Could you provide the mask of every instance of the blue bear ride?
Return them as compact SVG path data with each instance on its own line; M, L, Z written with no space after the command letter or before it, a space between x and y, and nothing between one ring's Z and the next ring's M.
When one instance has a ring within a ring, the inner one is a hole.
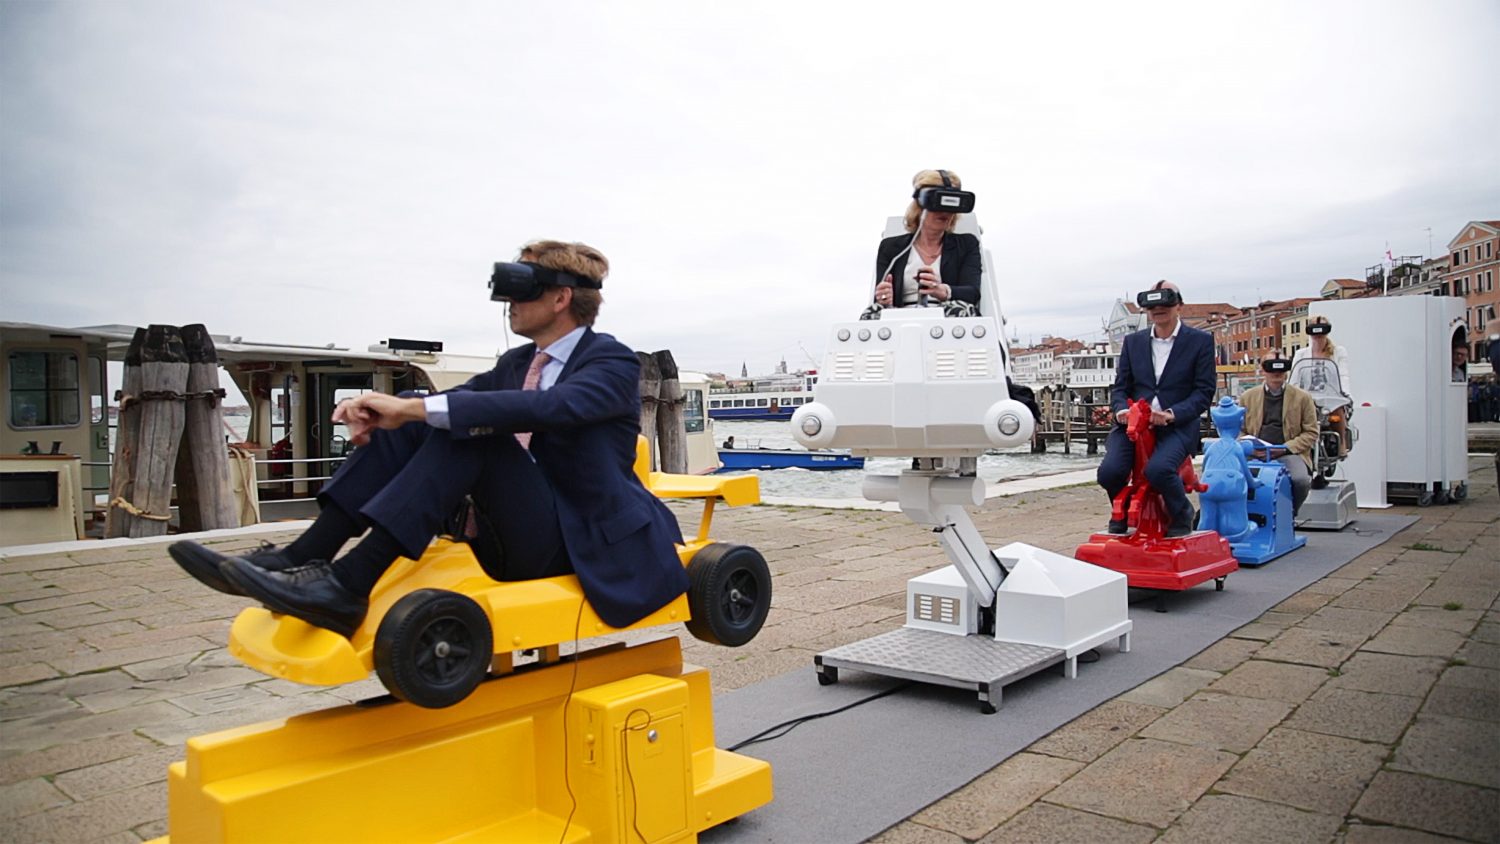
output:
M1293 528L1291 483L1285 468L1274 460L1250 460L1247 455L1259 447L1266 450L1285 449L1282 445L1262 445L1255 441L1240 441L1245 411L1232 398L1222 397L1210 414L1220 438L1205 443L1201 482L1209 488L1200 494L1201 511L1199 528L1215 530L1229 541L1236 560L1243 566L1258 566L1305 545L1306 538L1295 534Z

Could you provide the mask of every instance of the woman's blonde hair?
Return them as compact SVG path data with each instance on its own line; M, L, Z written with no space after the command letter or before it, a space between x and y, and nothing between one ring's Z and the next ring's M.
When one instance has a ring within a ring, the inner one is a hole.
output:
M911 179L914 190L924 187L944 187L943 172L948 176L948 186L957 189L963 187L960 177L953 171L941 171L929 169L920 171ZM913 198L905 213L905 227L908 232L915 232L922 209ZM956 227L958 217L955 213L946 230L950 232Z
M601 284L609 272L609 261L599 250L582 243L573 243L550 240L537 240L526 244L520 251L521 258L547 268L583 277ZM603 299L600 290L575 286L569 311L580 325L593 326Z

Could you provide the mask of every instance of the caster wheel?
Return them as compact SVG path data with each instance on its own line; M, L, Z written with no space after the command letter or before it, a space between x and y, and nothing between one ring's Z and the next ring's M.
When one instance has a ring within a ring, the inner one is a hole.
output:
M1225 585L1226 577L1220 577L1215 579L1215 587L1216 591L1223 591Z
M421 589L408 594L395 603L382 620L376 632L373 657L378 676L389 691L398 698L426 708L448 707L465 699L486 676L493 656L491 624L483 609L468 596L440 589Z
M1466 500L1467 496L1467 483L1460 483L1453 486L1449 493L1449 503L1457 503Z
M1434 496L1431 490L1424 490L1417 495L1416 504L1419 507L1427 507L1434 503Z
M998 708L993 704L987 701L981 701L979 705L980 714L991 715L998 713Z
M828 686L838 683L837 668L823 668L817 670L816 674L817 680L820 686Z
M713 543L697 552L688 564L690 620L685 624L691 634L702 641L732 647L744 645L753 639L765 621L771 602L771 577L767 563L759 552L747 546Z

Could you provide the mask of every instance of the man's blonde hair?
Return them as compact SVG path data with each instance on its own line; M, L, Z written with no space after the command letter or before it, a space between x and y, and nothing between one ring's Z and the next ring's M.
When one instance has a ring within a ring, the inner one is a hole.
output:
M609 271L608 259L598 250L584 243L549 240L537 240L526 244L520 251L520 258L553 270L569 273L602 284ZM590 288L574 287L569 311L580 325L593 326L603 300L601 290Z
M919 171L912 179L913 190L925 187L944 187L943 175L937 170L930 169ZM914 198L905 213L905 227L908 232L915 232L922 210ZM948 175L949 186L955 189L959 189L963 186L960 178L954 171L944 171ZM951 232L956 226L959 215L955 214L947 227L947 231Z

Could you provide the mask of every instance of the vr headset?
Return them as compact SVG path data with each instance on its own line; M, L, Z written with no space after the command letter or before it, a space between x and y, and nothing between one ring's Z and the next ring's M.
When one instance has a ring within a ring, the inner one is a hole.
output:
M946 170L937 170L943 181L943 186L926 186L917 188L911 196L920 207L928 211L959 213L971 213L975 203L975 194L955 188Z
M1261 364L1261 368L1264 372L1271 373L1284 373L1289 371L1291 367L1291 362L1285 359L1276 358L1264 360Z
M1326 335L1330 333L1332 327L1330 323L1312 323L1307 326L1307 334L1314 336Z
M568 273L544 267L531 262L496 262L494 266L494 271L489 283L492 301L530 302L539 298L546 287L565 287L602 289L602 283Z
M1182 298L1176 290L1168 288L1160 288L1137 293L1136 304L1143 309L1155 307L1173 307L1182 303Z

